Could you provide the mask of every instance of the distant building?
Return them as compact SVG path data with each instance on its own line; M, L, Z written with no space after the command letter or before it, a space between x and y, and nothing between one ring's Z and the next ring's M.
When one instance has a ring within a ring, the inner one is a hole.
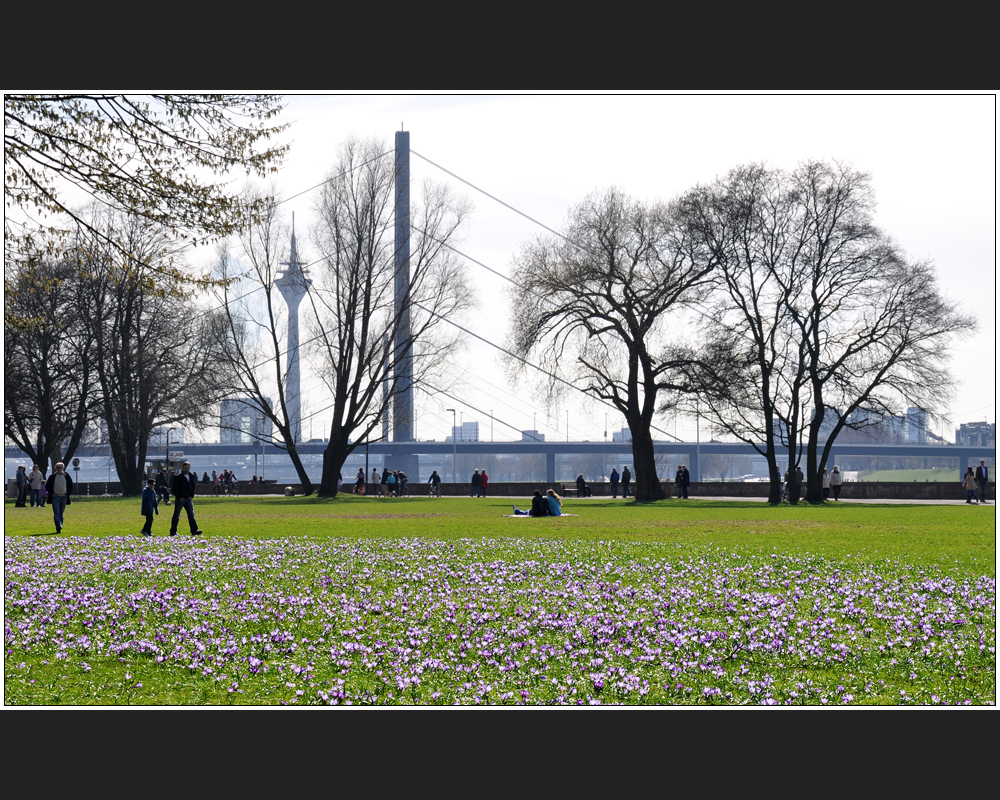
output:
M474 421L465 422L460 426L456 426L452 428L452 435L446 438L445 442L458 441L464 441L479 442L479 423Z
M880 415L860 410L848 415L847 426L837 436L836 442L840 444L860 444L874 442L884 444L904 444L908 442L909 421L907 416Z
M632 435L630 429L627 427L622 427L620 431L612 432L612 443L628 443L632 441Z
M956 444L967 446L990 447L996 447L996 423L984 422L963 423L956 431Z
M256 441L269 440L273 434L273 422L263 415L256 404L248 399L237 398L222 401L220 409L220 444L248 444ZM264 398L270 406L271 398Z
M911 444L918 444L922 445L927 444L927 413L920 408L914 407L907 408L907 441Z
M545 435L540 433L536 430L521 430L521 442L545 442Z

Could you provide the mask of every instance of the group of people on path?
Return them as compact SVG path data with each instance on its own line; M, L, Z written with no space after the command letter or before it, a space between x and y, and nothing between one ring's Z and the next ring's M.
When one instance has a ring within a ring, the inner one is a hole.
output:
M369 485L376 496L393 497L404 496L408 491L407 486L409 479L403 470L390 470L385 467L380 475L377 468L373 468L369 481L366 476L364 469L360 468L355 479L353 493L357 495L367 495ZM338 492L342 484L342 479L338 479Z
M624 466L620 476L616 468L613 468L609 478L610 487L612 492L613 498L617 498L619 483L621 483L622 491L622 497L625 498L631 495L630 486L632 478L632 474L627 466Z
M489 479L486 470L475 469L471 479L471 490L470 497L485 497Z
M793 471L790 463L784 474L784 484L782 488L782 499L791 502L793 495L796 502L801 499L801 490L805 477L800 465L796 465ZM834 465L831 473L827 468L823 469L821 477L821 487L824 500L829 499L832 488L835 501L839 501L839 496L843 480L843 476L838 466Z
M45 475L37 465L33 465L32 472L28 473L24 464L17 467L16 480L18 494L14 507L26 507L30 500L30 507L44 507L45 503L48 498L48 490Z

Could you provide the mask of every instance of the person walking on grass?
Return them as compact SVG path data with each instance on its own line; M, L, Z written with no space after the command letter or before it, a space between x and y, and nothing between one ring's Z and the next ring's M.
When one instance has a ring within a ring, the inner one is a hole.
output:
M625 466L622 473L622 491L623 499L631 495L630 486L632 475L627 465Z
M612 492L613 498L617 498L618 489L620 478L616 468L613 467L609 478L610 486Z
M822 474L822 491L824 500L828 500L832 483L828 470L824 467Z
M158 500L155 488L155 483L153 479L148 479L145 487L142 492L141 503L141 515L145 517L145 523L141 531L141 535L146 536L152 536L152 531L153 517L154 513L158 515Z
M70 497L73 490L73 482L69 475L65 473L65 466L62 461L55 464L55 470L45 483L47 491L53 511L56 533L60 533L63 526L65 510L71 502Z
M174 509L171 522L170 536L176 536L180 513L182 508L186 511L192 537L199 535L203 532L198 528L195 517L193 505L197 482L197 477L190 472L190 462L186 461L181 464L181 471L174 476L172 484L172 492L174 496Z

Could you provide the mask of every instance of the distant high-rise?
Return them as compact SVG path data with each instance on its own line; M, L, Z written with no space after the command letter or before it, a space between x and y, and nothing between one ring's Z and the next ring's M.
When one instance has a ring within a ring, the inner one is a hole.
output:
M614 432L612 434L612 443L627 443L632 441L632 435L630 429L627 427L622 427L620 431Z
M456 441L464 441L479 442L479 423L474 420L469 422L465 422L460 426L456 426L452 428L452 436L446 437L445 442Z
M285 395L292 435L295 442L301 442L301 409L298 312L299 305L312 283L306 276L303 268L306 262L298 261L293 217L289 260L281 264L288 269L274 282L288 306L288 327L285 378Z
M907 409L907 441L911 444L918 444L923 445L927 443L927 416L926 412L916 407L911 407Z
M263 415L252 400L236 398L222 401L220 408L220 444L245 444L270 439L273 433L273 422ZM263 398L267 403L271 404L270 398Z

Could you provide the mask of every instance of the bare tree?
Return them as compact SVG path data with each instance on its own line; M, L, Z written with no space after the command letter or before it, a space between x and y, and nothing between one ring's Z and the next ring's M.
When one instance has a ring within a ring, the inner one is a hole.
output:
M61 461L68 462L81 442L88 425L93 423L96 397L93 391L91 339L79 308L81 275L72 256L64 252L51 256L41 256L18 263L12 282L15 291L5 294L4 371L5 434L48 473L48 465ZM20 319L21 325L5 324L12 319Z
M780 178L759 164L732 169L725 178L687 193L680 202L680 216L691 236L698 238L717 264L721 287L712 295L708 315L700 327L703 333L702 356L687 374L694 392L686 404L697 402L698 410L712 425L753 446L767 461L770 478L769 503L781 502L781 471L778 465L778 445L787 447L789 465L798 463L802 398L804 388L803 361L788 314L793 288L787 272L794 267L797 244L794 228L794 202Z
M682 388L674 379L677 367L687 361L684 345L671 345L669 334L683 340L680 312L694 304L713 278L712 259L692 250L692 240L674 223L672 207L660 203L644 205L613 189L589 197L571 211L565 236L544 236L524 245L514 262L513 318L508 338L512 369L521 369L521 359L536 360L552 372L545 385L550 403L568 382L594 397L613 405L624 416L632 435L636 500L662 499L663 489L657 476L651 429L654 414L664 392Z
M80 301L93 343L93 367L100 400L99 412L107 426L108 441L124 494L140 494L148 442L154 427L177 422L205 423L229 381L225 365L216 358L213 343L219 339L222 320L219 314L195 307L189 293L162 284L155 264L176 254L177 243L165 231L146 220L107 210L94 211L89 225L102 228L102 236L82 236L77 252L83 276ZM123 264L120 252L135 253L135 263ZM114 248L106 240L115 239Z
M413 387L442 384L441 367L462 343L457 332L444 323L471 307L473 297L462 265L450 248L472 207L439 185L424 183L422 200L414 210L410 251L410 289L398 308L394 304L395 279L393 214L394 168L387 146L376 140L350 140L341 147L338 161L324 187L318 209L320 220L314 236L325 264L308 296L314 316L313 340L322 378L330 393L331 426L320 491L321 495L335 495L338 475L347 456L360 445L381 438L381 421L397 392L397 362L412 358ZM407 314L410 334L401 347L396 337Z
M683 204L687 221L719 263L726 290L713 314L714 335L701 368L701 395L710 406L715 424L747 441L763 433L765 454L774 475L774 440L784 438L792 466L805 454L808 502L822 502L821 474L838 433L845 427L865 426L873 413L877 418L916 405L929 414L947 398L953 383L945 367L948 343L971 332L976 323L939 295L930 265L910 262L892 240L873 223L874 197L870 176L846 165L814 161L801 164L792 174L758 165L734 169L725 179L693 191ZM771 500L776 503L776 482L772 478Z
M227 243L220 247L217 274L221 285L215 292L225 320L224 338L216 344L219 357L226 361L233 380L229 396L244 401L255 418L272 422L274 435L263 436L267 426L254 426L254 436L289 455L305 495L313 493L313 486L297 448L288 391L287 353L287 310L278 288L279 274L290 254L290 231L281 218L276 205L271 203L259 216L257 222L239 233L235 250ZM247 202L252 204L269 195L249 186Z

